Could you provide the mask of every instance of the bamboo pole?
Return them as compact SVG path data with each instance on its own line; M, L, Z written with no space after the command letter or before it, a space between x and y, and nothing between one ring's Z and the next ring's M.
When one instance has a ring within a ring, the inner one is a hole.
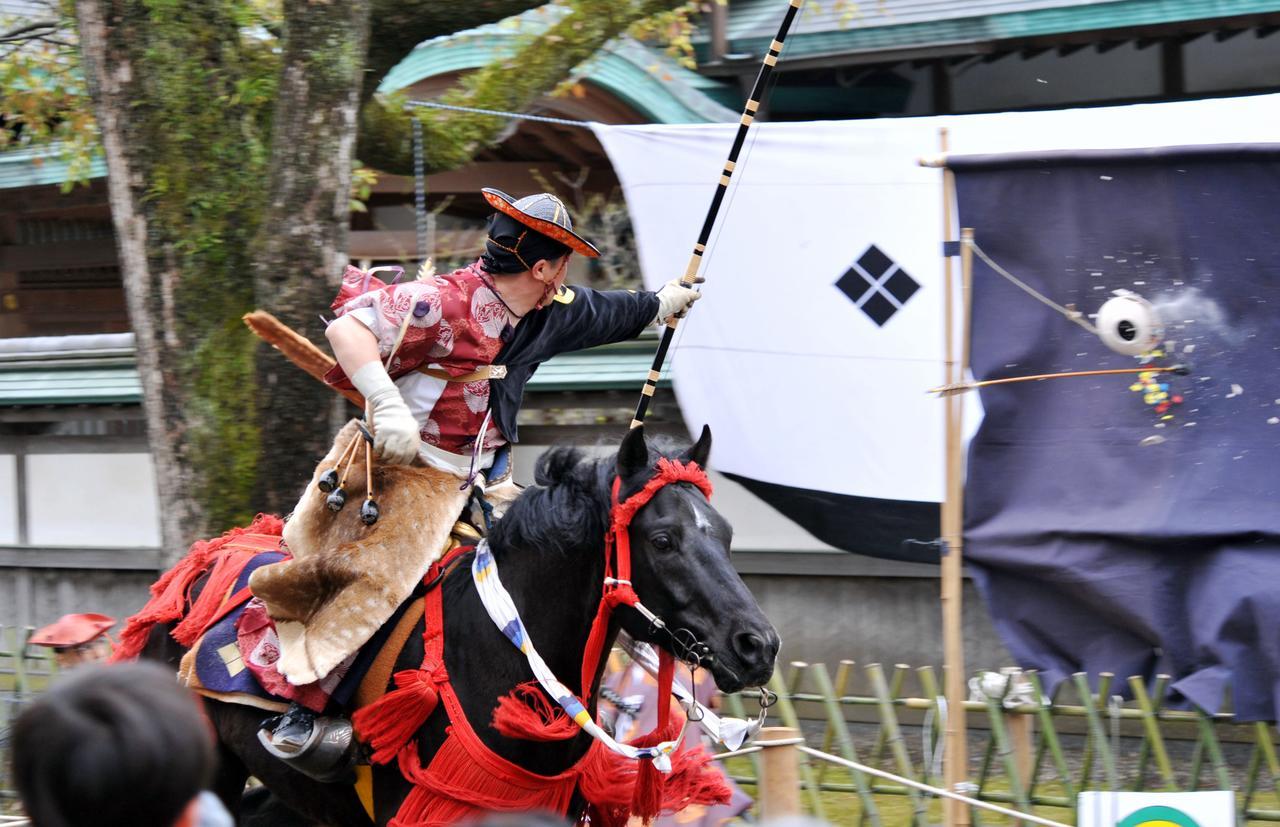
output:
M754 743L761 748L762 772L760 791L761 821L770 821L801 814L800 799L800 754L796 748L802 742L799 729L791 727L766 727L761 729Z
M945 396L946 486L942 517L942 537L946 547L941 562L941 599L947 709L944 774L945 786L953 792L961 791L968 779L967 723L965 705L965 674L962 619L963 558L963 396L953 394ZM958 363L955 357L956 320L953 278L949 256L944 261L946 384L953 386L964 380L969 352L969 321L973 231L967 228L961 231L961 280L962 302L959 321L961 357ZM959 801L948 799L945 810L945 824L949 827L969 827L970 811ZM951 239L951 203L955 185L951 172L944 169L944 207L945 237ZM944 132L942 148L948 150Z

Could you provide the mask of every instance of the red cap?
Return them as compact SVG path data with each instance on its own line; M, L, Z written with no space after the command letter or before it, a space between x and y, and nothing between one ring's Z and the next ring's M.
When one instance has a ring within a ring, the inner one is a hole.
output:
M93 613L67 614L53 623L38 630L32 635L28 642L33 644L54 647L67 647L85 644L99 637L115 624L115 619L105 615Z

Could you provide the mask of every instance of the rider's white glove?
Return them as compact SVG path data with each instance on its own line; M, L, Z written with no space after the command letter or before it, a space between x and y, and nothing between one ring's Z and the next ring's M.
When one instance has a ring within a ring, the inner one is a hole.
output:
M682 319L692 304L700 298L701 293L682 284L680 280L675 279L663 286L656 294L659 301L659 307L654 323L661 324L673 315ZM701 277L697 277L694 283L700 283L706 280Z
M351 377L352 384L366 399L368 415L371 421L374 438L374 448L380 458L392 464L410 464L418 455L420 440L418 423L412 415L398 389L381 363L376 359L358 369Z

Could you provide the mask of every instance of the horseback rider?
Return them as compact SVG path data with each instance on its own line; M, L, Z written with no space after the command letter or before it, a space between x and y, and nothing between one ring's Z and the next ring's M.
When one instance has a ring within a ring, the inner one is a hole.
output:
M369 275L349 267L334 308L340 317L326 329L338 365L324 378L335 387L355 389L364 396L373 452L382 463L448 476L454 482L437 490L490 486L509 479L509 464L502 459L504 447L517 441L516 421L526 383L540 363L556 354L634 338L646 325L684 314L700 294L674 280L657 291L601 291L564 285L571 254L598 257L599 250L575 232L567 209L558 197L545 192L516 199L495 189L483 189L483 196L496 211L489 219L484 252L476 262L451 273L368 289ZM274 754L285 759L299 756L317 742L316 712L295 701L262 740ZM318 520L323 511L309 487L290 522ZM292 684L324 678L333 667L326 661L317 667L284 672ZM256 595L263 597L271 569L291 565L281 562L256 572L250 582ZM263 599L286 644L283 618L267 595ZM390 617L389 613L367 629L356 629L356 647ZM380 524L398 519L384 503ZM285 539L297 559L299 550L286 525ZM337 444L323 465L334 466L341 447ZM450 525L459 514L451 499Z

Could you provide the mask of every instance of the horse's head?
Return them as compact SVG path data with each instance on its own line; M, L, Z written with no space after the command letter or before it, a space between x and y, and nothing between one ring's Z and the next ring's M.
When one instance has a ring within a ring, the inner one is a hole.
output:
M735 692L747 686L763 685L771 677L781 640L730 562L731 525L710 505L700 488L686 481L665 485L635 514L630 527L632 582L641 602L663 620L673 635L690 636L710 649L703 661L722 691ZM705 427L698 442L685 451L664 454L648 443L641 427L636 427L623 439L617 459L617 473L621 481L621 499L641 489L655 474L660 458L695 463L705 468L711 445L710 429ZM652 634L648 624L632 609L620 609L624 627L634 637L671 649L674 642L664 633ZM673 653L682 655L679 642Z

